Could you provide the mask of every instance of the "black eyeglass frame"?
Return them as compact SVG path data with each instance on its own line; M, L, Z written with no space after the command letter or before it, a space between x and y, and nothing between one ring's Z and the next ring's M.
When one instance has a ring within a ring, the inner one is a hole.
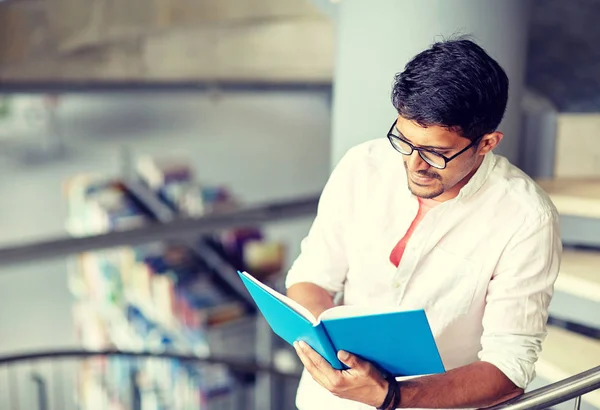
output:
M393 130L396 125L396 119L392 124L387 134L388 139L395 150L403 155L410 156L414 151L418 152L420 157L431 166L437 169L446 169L448 162L449 162L479 143L483 137L483 135L475 139L468 145L466 147L450 157L447 157L430 149L417 147L412 144L408 141L392 133ZM436 156L444 160L444 165L440 167L436 164L432 164L428 158L422 154L423 151ZM393 140L397 140L407 145L411 148L411 152L407 153L400 151L394 143Z

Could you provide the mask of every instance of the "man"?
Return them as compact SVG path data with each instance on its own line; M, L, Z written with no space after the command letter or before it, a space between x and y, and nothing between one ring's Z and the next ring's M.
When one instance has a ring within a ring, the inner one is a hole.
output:
M351 368L347 371L336 371L307 345L295 345L305 369L296 398L299 410L355 410L381 408L468 408L490 406L521 394L534 376L534 366L546 332L547 310L560 264L561 245L557 213L550 200L533 181L504 158L491 153L504 136L497 129L506 108L509 81L503 69L475 43L465 39L437 43L415 57L395 79L391 98L398 115L385 138L373 140L350 149L334 170L322 194L316 219L287 278L288 295L316 315L333 306L333 295L343 291L343 303L371 305L404 310L425 308L447 373L389 382L370 364L346 352L339 352L339 359Z

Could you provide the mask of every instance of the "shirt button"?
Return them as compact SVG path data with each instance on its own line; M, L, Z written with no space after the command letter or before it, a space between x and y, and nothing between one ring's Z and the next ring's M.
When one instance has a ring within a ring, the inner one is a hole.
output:
M398 288L400 287L400 283L396 281L396 282L393 283L393 288L397 289Z

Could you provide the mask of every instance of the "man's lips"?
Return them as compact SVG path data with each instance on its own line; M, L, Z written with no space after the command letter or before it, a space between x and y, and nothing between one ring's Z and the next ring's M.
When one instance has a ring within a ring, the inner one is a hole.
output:
M411 178L415 183L422 184L429 184L436 180L437 178L421 175L423 174L411 174Z

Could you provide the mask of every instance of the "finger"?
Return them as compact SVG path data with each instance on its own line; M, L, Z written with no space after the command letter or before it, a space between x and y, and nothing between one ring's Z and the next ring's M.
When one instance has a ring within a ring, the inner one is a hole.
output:
M345 351L340 350L337 355L339 360L344 364L350 368L356 370L362 370L368 368L368 362L364 361L360 359L356 356Z
M327 380L303 350L300 346L298 342L294 342L294 347L304 367L314 380L318 383L323 387L327 389L328 385Z
M304 342L297 342L297 350L302 362L307 370L319 384L331 391L340 387L340 383L344 382L340 372L332 368L330 364L320 355Z
M310 373L320 371L319 366L314 362L319 360L314 355L321 357L317 353L304 342L296 342L295 345L297 353L304 365Z
M294 342L293 346L294 346L295 349L297 354L305 368L310 372L311 372L314 366L310 360L304 352L300 347L298 342Z
M321 372L326 373L336 372L327 361L318 353L307 344L303 341L299 341L299 346L302 352L315 368L318 368Z
M320 369L315 364L310 356L310 353L308 353L306 348L303 349L301 345L297 342L293 344L296 349L297 354L307 371L316 379L323 379L322 373Z

